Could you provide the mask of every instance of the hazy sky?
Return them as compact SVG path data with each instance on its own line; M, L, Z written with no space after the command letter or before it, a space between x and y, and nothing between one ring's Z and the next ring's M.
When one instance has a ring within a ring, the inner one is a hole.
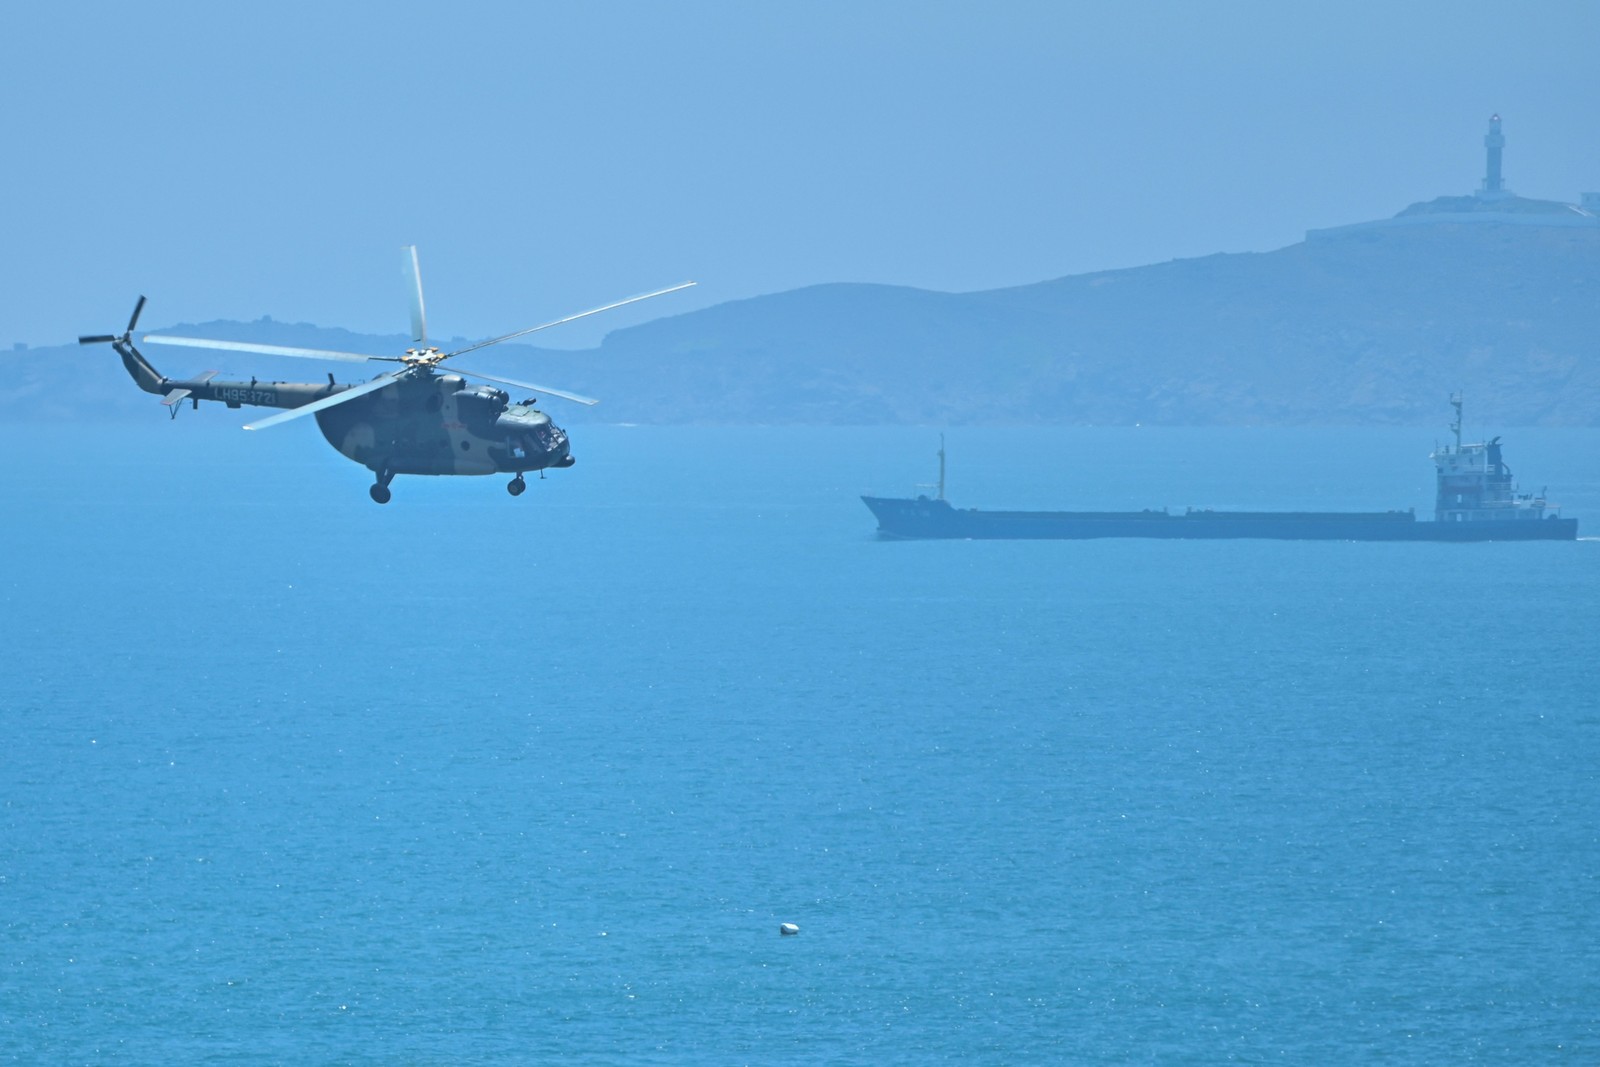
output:
M1094 3L782 2L566 3L49 3L9 5L0 23L5 82L0 343L48 344L120 326L139 292L152 298L144 325L263 316L389 334L405 330L398 247L418 243L434 334L488 336L688 278L701 287L541 341L579 346L629 321L821 282L867 281L965 292L1221 251L1268 250L1298 241L1304 230L1391 215L1410 202L1476 188L1488 114L1505 117L1507 184L1521 194L1567 200L1600 187L1600 3Z

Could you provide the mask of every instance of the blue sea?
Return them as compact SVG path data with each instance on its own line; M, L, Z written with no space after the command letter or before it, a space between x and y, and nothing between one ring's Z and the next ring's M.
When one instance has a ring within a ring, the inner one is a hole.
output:
M397 479L387 508L367 499L368 476L302 426L242 434L236 412L207 411L152 423L0 426L0 724L0 1061L17 1063L834 1064L1596 1063L1600 1038L1600 542L1468 545L1240 542L879 542L858 493L904 493L934 479L938 429L571 427L578 462L511 499L499 478ZM1431 509L1431 449L1439 430L952 429L948 495L977 507ZM1600 431L1506 431L1511 465L1600 536Z

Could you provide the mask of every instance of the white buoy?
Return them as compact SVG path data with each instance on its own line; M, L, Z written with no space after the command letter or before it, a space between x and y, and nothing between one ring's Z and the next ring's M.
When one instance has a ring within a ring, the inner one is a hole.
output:
M784 922L780 926L780 935L785 936L789 936L796 935L800 932L799 928L796 924Z

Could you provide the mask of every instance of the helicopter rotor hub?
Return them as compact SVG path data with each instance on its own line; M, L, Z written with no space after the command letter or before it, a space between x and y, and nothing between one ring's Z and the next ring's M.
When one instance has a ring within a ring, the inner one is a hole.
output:
M405 355L401 358L401 362L410 367L433 367L442 362L445 357L441 350L435 347L423 349L407 349Z

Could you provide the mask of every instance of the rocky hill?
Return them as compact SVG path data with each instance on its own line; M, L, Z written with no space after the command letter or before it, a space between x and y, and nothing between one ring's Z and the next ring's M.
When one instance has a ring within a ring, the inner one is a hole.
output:
M734 302L612 333L597 350L577 353L508 348L472 358L473 368L543 381L605 398L593 413L562 405L562 421L851 424L1181 424L1434 423L1450 391L1466 390L1477 419L1500 425L1600 425L1600 229L1441 223L1436 225L1342 232L1268 253L1229 254L1053 280L1019 288L960 294L858 284L825 285ZM159 415L159 405L128 382L111 352L72 347L4 354L0 415L6 418ZM404 339L358 337L334 330L263 322L168 328L275 343L392 353ZM146 351L168 374L221 365L231 374L316 378L325 368L310 364L154 349Z

